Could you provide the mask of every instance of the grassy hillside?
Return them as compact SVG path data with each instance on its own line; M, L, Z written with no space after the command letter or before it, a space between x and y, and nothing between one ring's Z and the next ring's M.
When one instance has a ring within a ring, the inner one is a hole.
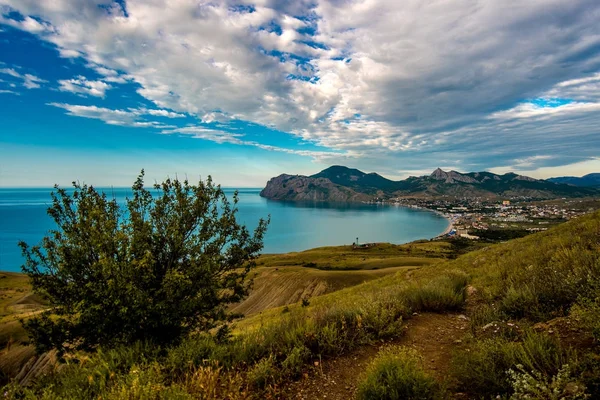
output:
M462 247L443 241L435 242L423 241L404 245L378 244L372 247L354 249L350 246L339 246L318 248L300 252L281 254L269 254L261 256L258 261L258 268L253 272L254 284L250 296L240 303L231 306L229 311L248 315L306 300L388 275L410 270L435 263L467 251ZM33 352L19 320L45 307L40 298L32 293L26 276L22 274L3 272L0 276L0 304L2 312L0 316L0 348L4 348L0 365L0 376L14 377L26 362L33 359Z
M404 270L417 268L409 266L400 266L369 270L355 270L351 271L331 270L322 270L303 267L257 268L252 292L244 301L231 307L230 311L250 315L271 308L292 304L318 296L336 291L346 287L352 286Z
M465 253L473 249L486 246L477 242L467 243L447 241L420 241L402 245L379 243L369 248L354 248L350 246L337 246L317 248L301 252L262 255L259 259L252 292L249 297L242 302L230 308L234 312L250 315L271 308L283 306L299 302L303 299L308 299L400 272L405 272L434 264Z
M149 348L143 344L73 356L66 366L27 389L14 384L4 388L7 398L208 398L266 398L287 397L286 383L294 380L309 381L318 374L322 361L336 358L381 341L394 342L368 361L367 367L347 378L356 380L358 398L392 398L389 393L399 393L400 398L517 398L550 399L600 398L600 359L596 342L600 334L600 216L598 212L541 233L468 253L453 260L431 263L416 269L404 268L381 278L312 298L307 302L267 310L244 319L235 325L233 335L226 339L198 334L169 349ZM435 311L443 319L448 312L463 312L468 329L453 329L452 343L456 343L452 359L441 374L437 374L417 350L407 350L402 340L408 323L409 330L416 315ZM285 262L326 262L317 249L310 260L308 254L290 256ZM327 266L370 265L347 260L340 252L338 261L327 262ZM283 260L265 256L261 268L274 270ZM294 268L316 270L296 264ZM381 254L372 257L389 260Z

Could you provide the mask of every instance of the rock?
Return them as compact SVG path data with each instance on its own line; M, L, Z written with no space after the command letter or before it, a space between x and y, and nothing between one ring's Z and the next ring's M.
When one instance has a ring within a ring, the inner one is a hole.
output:
M481 329L484 331L493 327L497 325L496 324L495 322L490 322L492 323L489 323L483 326Z
M458 315L457 318L457 319L467 321L470 319L465 315L461 314L462 315Z
M330 180L326 178L317 178L295 175L283 174L269 180L265 188L261 191L260 195L266 198L276 200L301 201L321 201L344 202L360 202L372 200L372 196L362 193L357 192L350 188L335 184Z

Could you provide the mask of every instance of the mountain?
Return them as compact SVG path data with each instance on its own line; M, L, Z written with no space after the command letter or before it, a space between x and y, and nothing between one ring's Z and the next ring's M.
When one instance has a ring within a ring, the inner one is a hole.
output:
M353 169L342 166L332 166L314 175L310 176L312 178L324 178L328 179L334 184L353 188L365 192L370 192L375 193L381 190L394 190L398 187L398 183L391 180L387 179L376 173L365 173L357 169Z
M441 197L462 198L501 198L523 197L540 198L573 197L599 195L600 191L593 188L587 188L541 180L512 173L500 175L489 172L460 173L456 171L445 171L439 168L428 176L412 177L399 181L390 180L375 173L365 173L359 170L340 166L332 166L316 174L309 176L283 174L270 180L261 192L261 196L274 200L309 201L356 202L387 198L437 198Z
M555 183L559 183L572 185L582 187L600 187L600 173L591 173L581 177L568 176L564 177L558 177L547 179L549 181Z

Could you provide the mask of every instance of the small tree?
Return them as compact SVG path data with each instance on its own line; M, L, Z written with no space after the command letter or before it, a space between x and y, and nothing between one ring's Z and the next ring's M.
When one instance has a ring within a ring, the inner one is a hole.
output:
M214 185L210 177L196 186L176 179L154 185L155 196L143 186L143 169L132 188L133 194L124 207L92 187L74 182L72 195L56 185L48 212L58 226L36 246L30 247L24 242L19 243L26 261L22 269L30 277L34 290L48 298L51 308L23 323L39 352L54 348L64 351L65 346L76 349L90 349L97 345L110 345L144 340L164 344L176 342L184 335L195 330L208 330L233 317L225 310L228 304L240 301L248 293L250 281L246 279L262 246L268 220L261 219L253 234L236 221L238 195L234 195L232 205L221 188Z

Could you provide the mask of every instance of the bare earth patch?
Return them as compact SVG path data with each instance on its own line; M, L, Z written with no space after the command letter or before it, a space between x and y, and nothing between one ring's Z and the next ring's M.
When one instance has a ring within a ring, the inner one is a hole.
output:
M468 321L464 314L445 314L425 313L411 317L404 328L405 332L400 338L390 341L363 347L349 354L340 357L315 362L315 366L298 381L289 383L282 388L282 397L292 399L332 399L346 400L354 397L362 374L368 364L377 353L380 347L385 344L401 345L415 348L423 358L423 367L440 382L447 380L452 353L462 345L462 339L468 329Z

